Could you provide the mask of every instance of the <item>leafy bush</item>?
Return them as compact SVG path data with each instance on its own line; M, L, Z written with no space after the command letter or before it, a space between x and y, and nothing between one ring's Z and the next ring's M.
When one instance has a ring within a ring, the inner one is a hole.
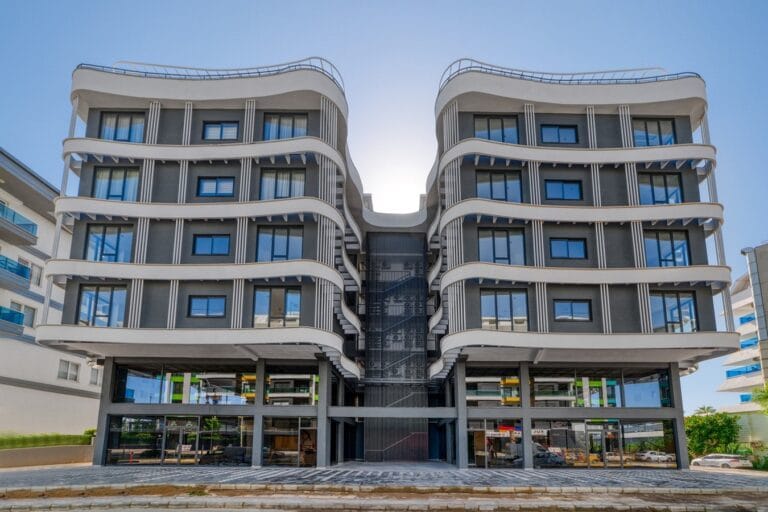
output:
M52 433L50 434L31 434L27 435L11 434L4 434L0 435L0 449L26 448L35 447L53 446L74 445L90 445L93 436L89 434L75 435L69 435Z
M685 418L685 431L688 441L688 448L691 455L698 456L725 451L727 447L731 446L737 443L740 427L738 421L738 416L724 413L714 413L716 414L690 416Z
M753 468L757 470L768 471L768 457L756 457L752 462Z

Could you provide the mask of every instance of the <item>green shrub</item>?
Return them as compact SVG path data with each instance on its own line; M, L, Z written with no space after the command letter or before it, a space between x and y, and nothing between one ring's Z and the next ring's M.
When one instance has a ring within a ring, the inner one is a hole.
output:
M11 434L4 434L0 435L0 449L26 448L33 447L72 445L91 445L92 435L69 435L52 433L50 434L31 434L27 435Z
M757 470L768 471L768 456L764 457L756 457L752 462L753 468Z

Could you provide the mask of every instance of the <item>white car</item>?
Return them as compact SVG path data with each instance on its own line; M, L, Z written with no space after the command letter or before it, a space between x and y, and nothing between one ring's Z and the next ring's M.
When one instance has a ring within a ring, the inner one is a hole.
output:
M691 461L691 466L704 466L726 468L752 468L751 462L744 456L733 454L711 454L698 458L696 458Z
M640 452L636 454L636 459L640 461L651 462L674 462L674 455L663 452L657 451L648 451L644 452Z

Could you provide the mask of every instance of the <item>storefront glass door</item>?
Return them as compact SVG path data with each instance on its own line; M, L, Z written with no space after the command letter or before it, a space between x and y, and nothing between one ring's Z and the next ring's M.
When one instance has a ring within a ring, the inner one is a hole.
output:
M166 425L164 441L163 460L163 464L195 464L197 461L197 455L199 431L199 417L176 417L170 416L166 418Z

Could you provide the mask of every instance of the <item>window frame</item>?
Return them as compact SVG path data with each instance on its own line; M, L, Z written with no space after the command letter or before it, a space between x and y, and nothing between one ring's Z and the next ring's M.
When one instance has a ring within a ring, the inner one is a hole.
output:
M498 201L521 203L523 202L523 193L522 172L519 170L491 170L481 169L475 171L475 193L477 198ZM493 190L494 176L503 178L504 184L504 200L493 196ZM516 178L518 186L519 201L511 200L508 194L510 178ZM479 191L480 181L479 179L480 175L487 175L490 193L490 197L481 196Z
M235 141L239 140L240 133L239 130L239 121L235 120L236 121L203 121L201 139L207 141ZM234 125L235 129L235 136L226 138L223 137L225 128L225 125ZM208 128L216 125L218 126L218 138L207 138L206 136Z
M545 199L555 201L584 201L584 195L583 184L582 180L554 179L544 179L544 185ZM579 195L578 199L570 199L565 197L565 184L578 184L579 188ZM553 198L549 197L548 192L548 183L557 183L561 184L562 192L562 198Z
M651 117L634 117L631 119L632 125L632 142L634 147L652 147L678 144L678 140L676 128L675 117L661 117L657 118ZM669 144L663 144L662 139L661 122L667 121L671 123L673 143ZM644 122L645 145L637 145L635 133L635 122ZM649 138L648 123L655 123L658 130L660 144L649 145Z
M495 142L499 142L509 144L519 144L520 136L518 115L516 114L505 115L501 114L473 114L473 138ZM505 140L505 121L510 119L514 119L514 123L515 141L509 141ZM500 120L502 140L496 140L491 138L491 120L496 120L496 119ZM478 136L477 128L477 121L484 118L488 137L482 137Z
M193 234L192 253L193 256L229 256L231 252L231 234ZM221 253L213 252L214 244L212 239L219 238L224 238L225 236L227 240L227 249L226 253ZM197 252L197 242L201 239L211 239L211 253L205 253Z
M700 325L698 313L698 305L697 294L695 290L651 290L649 293L649 304L651 316L651 325L653 332L663 332L673 334L680 334L700 332ZM670 330L670 326L677 323L667 318L667 296L674 296L678 312L682 311L681 304L681 295L690 293L693 310L693 316L692 329L686 332L683 327L682 317L680 323L680 331ZM664 316L664 331L657 330L656 326L653 323L653 298L660 295L662 298L662 309Z
M30 270L30 283L35 286L41 286L42 282L43 267L42 267L27 259L22 257L18 257L17 261L20 265L28 267Z
M139 168L133 167L102 167L94 167L93 174L91 196L92 198L113 201L135 202L138 198L138 194L140 185L140 172ZM97 178L100 171L108 171L107 186L107 192L106 197L97 197L96 193L97 183ZM113 178L115 171L123 171L124 175L122 179L122 190L119 198L113 197L110 193L112 186ZM136 178L135 197L126 200L126 189L127 175L129 172L136 173Z
M100 384L101 378L101 369L92 367L91 370L89 380L89 384L92 385L97 386ZM96 377L94 380L94 376Z
M35 323L37 311L37 309L31 306L12 300L10 302L10 309L17 312L21 313L23 316L23 320L22 325L26 327L33 328L35 327Z
M298 169L287 168L283 169L277 168L261 169L259 180L259 200L270 200L285 199L299 197L305 197L307 180L306 168ZM287 173L289 174L289 196L277 196L278 186L278 177L279 173ZM272 197L265 197L264 191L268 188L265 187L265 176L273 173L274 177L273 189L270 191ZM302 193L299 195L294 193L297 182L293 179L298 175L302 176Z
M304 259L304 230L303 226L287 225L278 225L274 226L266 225L262 225L257 227L256 240L256 250L255 261L264 263L280 261L292 261ZM279 257L275 258L275 243L277 239L274 233L278 230L286 230L286 253L285 258ZM270 260L265 260L259 259L260 255L260 247L262 232L271 231ZM301 255L292 259L290 256L291 246L290 242L294 231L300 232L301 248Z
M235 176L198 176L196 189L197 197L235 197ZM211 180L215 181L216 192L212 193L206 193L202 192L201 187L206 180ZM221 193L219 192L220 182L225 181L232 181L232 192L227 194Z
M65 380L71 382L79 382L80 364L70 361L63 359L59 359L59 366L57 372L57 379L61 380ZM61 367L65 365L65 369ZM63 372L65 375L61 376Z
M189 295L188 299L187 318L226 318L227 310L227 295L200 295L196 294L194 295ZM195 299L206 299L206 315L197 315L192 313L192 304ZM210 299L223 299L223 310L221 314L210 314Z
M553 299L553 321L560 322L569 322L588 323L594 321L592 305L592 299L560 299ZM573 306L574 303L586 303L588 310L588 318L576 318L574 313ZM570 304L570 318L558 318L556 305L566 303Z
M138 143L144 143L146 139L146 129L147 115L146 111L102 111L100 114L100 120L98 132L98 138L101 140L107 140L119 142ZM115 138L107 138L103 137L105 116L109 115L116 115L115 128ZM130 116L128 134L128 139L120 139L116 138L117 134L120 116L126 116ZM141 140L131 140L131 137L134 125L133 120L134 116L140 116L143 118L142 127L142 135Z
M309 112L265 112L263 116L262 131L262 140L266 141L277 140L281 140L309 136ZM277 127L277 137L271 138L266 138L267 132L267 122L268 118L276 116L278 118ZM280 128L282 125L283 118L287 118L291 117L291 137L280 137ZM306 123L305 128L306 132L304 135L296 136L296 118L300 117L306 118Z
M95 284L82 284L78 290L77 313L77 325L91 327L95 327L93 319L97 318L96 311L98 302L98 298L101 288L110 288L109 311L107 318L106 327L112 328L124 326L111 325L111 315L114 301L115 291L120 290L125 290L125 301L123 305L123 324L125 324L125 318L128 306L128 290L126 285L117 285L107 284L103 285ZM83 323L81 317L82 307L83 291L88 288L95 288L95 299L88 312L88 323ZM103 317L103 315L98 315L98 317Z
M252 328L256 329L275 328L293 328L301 326L302 298L302 290L300 286L280 286L274 287L257 285L253 289L252 322ZM257 324L256 316L257 294L261 291L268 291L269 295L269 300L266 325ZM286 325L286 320L294 318L287 315L288 311L289 296L292 294L297 294L299 307L295 325ZM273 316L273 312L277 306L274 303L276 291L281 291L283 296L282 311L282 316Z
M659 266L650 266L650 268L658 268L681 267L691 266L691 257L689 233L688 230L667 230L649 229L643 231L643 238L644 252L647 266L648 259L647 244L647 235L651 234L655 235L655 239L657 256L659 262ZM673 256L675 253L675 245L674 234L683 234L685 241L685 264L678 264L676 258L671 265L663 265L660 237L661 234L666 234L669 238L668 240L672 247Z
M639 201L642 201L642 195L639 188L645 184L640 184L641 178L648 176L649 180L649 184L653 201L652 203L644 203L640 202L640 205L681 204L685 202L682 172L638 172L638 196ZM657 201L655 195L655 187L653 183L653 176L661 176L664 181L664 186L665 194L667 198L666 202ZM679 186L678 188L680 200L676 203L671 203L667 200L670 196L669 191L670 187L668 183L668 178L674 175L677 179Z
M585 238L552 237L549 239L550 259L571 260L585 260L589 259L587 243L587 239ZM567 256L554 256L552 242L566 242L566 248ZM583 256L580 257L570 256L571 249L570 246L571 242L580 242L583 247Z
M95 224L88 224L86 231L86 237L84 251L84 260L89 261L119 263L128 263L133 261L133 238L134 232L133 225L129 224ZM108 260L103 258L106 235L106 230L111 227L118 228L117 239L117 245L115 253L115 260ZM89 259L88 255L90 244L91 233L94 228L102 228L101 241L99 250L100 258L96 259ZM120 242L124 227L131 231L131 246L128 251L129 259L125 261L117 259L117 255L120 254Z
M541 124L539 128L539 133L541 144L565 144L570 145L579 144L579 140L578 125L574 124L556 124L549 123L545 124ZM558 141L548 141L544 140L544 132L545 128L557 128L558 136ZM561 129L573 129L574 133L574 142L562 142Z
M528 290L524 288L482 288L479 290L480 298L480 306L479 310L480 316L480 329L505 332L529 332L530 326L530 310L528 306ZM500 323L499 318L498 297L500 293L509 297L510 315L510 330L503 329L499 329ZM513 295L520 294L524 296L525 300L525 330L515 330L515 315ZM494 300L494 328L484 327L484 318L491 316L484 313L483 306L483 296L493 294Z
M518 228L504 229L484 227L478 227L478 261L480 262L497 264L522 266L526 265L527 260L526 255L525 232L524 228ZM522 262L513 262L512 253L510 243L510 235L520 236L522 240ZM483 232L489 232L491 236L491 241L492 261L482 259L481 240ZM507 257L505 262L503 258L496 256L496 237L503 234L506 239Z

